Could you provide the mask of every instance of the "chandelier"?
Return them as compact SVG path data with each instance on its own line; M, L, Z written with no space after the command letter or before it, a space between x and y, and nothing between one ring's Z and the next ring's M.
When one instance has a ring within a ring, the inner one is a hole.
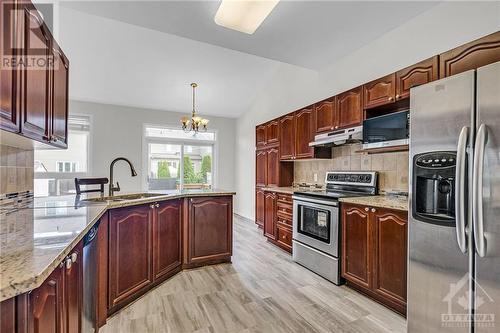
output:
M195 134L201 130L206 131L209 120L207 119L202 118L196 115L195 106L195 89L198 85L195 83L191 83L191 86L193 90L193 96L192 98L193 102L193 106L191 118L190 120L188 117L182 117L181 119L182 127L185 132L189 132L193 131Z

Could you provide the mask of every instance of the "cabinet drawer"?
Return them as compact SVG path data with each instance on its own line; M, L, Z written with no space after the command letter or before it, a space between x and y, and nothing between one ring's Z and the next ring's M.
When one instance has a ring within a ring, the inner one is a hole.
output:
M288 217L277 216L277 224L282 226L284 227L291 228L292 226L292 219Z
M292 196L287 194L278 194L277 199L278 202L281 202L287 204L292 205Z
M277 202L277 209L278 215L280 214L285 215L291 217L293 213L293 210L292 205L288 204L285 204L281 202Z
M292 248L292 232L288 228L284 228L278 225L277 228L278 237L277 238L277 242L290 252Z

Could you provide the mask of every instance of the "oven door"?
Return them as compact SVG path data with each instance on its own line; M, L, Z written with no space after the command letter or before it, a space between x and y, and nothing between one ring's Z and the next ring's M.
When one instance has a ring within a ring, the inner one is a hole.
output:
M293 239L333 256L338 258L338 217L339 213L338 208L338 202L312 198L294 197L293 206L293 216L294 222L293 235Z

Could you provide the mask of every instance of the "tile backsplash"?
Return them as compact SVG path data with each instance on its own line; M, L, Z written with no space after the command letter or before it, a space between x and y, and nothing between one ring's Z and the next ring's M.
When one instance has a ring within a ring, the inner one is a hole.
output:
M369 155L355 152L361 149L361 144L354 144L333 147L332 159L326 160L316 160L296 161L294 167L294 182L301 182L324 184L326 171L379 171L379 190L383 192L391 190L408 191L408 152L398 152L375 154ZM313 180L315 172L317 175L317 182Z
M34 151L22 149L4 145L0 145L0 195L19 192L29 191L33 192L34 182Z

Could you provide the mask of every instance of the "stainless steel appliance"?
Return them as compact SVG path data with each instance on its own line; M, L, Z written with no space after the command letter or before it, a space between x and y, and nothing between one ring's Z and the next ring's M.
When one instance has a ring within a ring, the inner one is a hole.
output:
M99 222L98 222L88 231L83 240L84 244L83 253L83 301L82 324L82 333L93 333L98 330L97 321L97 274L98 252L98 248L96 240L98 232Z
M409 213L408 332L500 332L500 212L500 62L493 64L411 89L410 98L410 195L411 209Z
M336 284L341 284L340 271L340 256L339 207L338 198L349 196L372 195L377 194L377 172L327 172L326 177L326 189L320 190L314 188L295 191L293 197L293 217L294 221L293 236L293 260Z
M336 130L330 132L319 134L315 136L314 141L309 143L309 146L322 146L343 145L341 144L360 142L363 137L363 126L357 126L349 128Z
M402 145L407 145L409 142L409 111L407 110L367 119L363 123L363 149L386 147Z

